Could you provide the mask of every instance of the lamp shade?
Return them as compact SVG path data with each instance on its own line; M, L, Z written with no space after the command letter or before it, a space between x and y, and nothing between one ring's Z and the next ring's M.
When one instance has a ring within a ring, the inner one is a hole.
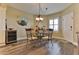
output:
M36 21L39 21L40 20L37 16L36 19Z
M43 21L43 19L44 18L40 17L40 20Z
M36 21L43 21L43 18L41 17L36 17Z

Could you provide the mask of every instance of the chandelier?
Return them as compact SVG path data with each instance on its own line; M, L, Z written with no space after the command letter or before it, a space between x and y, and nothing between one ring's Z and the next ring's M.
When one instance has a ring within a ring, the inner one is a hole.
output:
M36 21L43 21L43 19L40 14L40 8L41 10L40 4L39 2L39 14L36 18Z

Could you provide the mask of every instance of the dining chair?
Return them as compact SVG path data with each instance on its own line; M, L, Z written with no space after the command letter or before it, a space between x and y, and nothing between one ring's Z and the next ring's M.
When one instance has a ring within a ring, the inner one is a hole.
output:
M32 48L37 46L39 42L38 43L39 39L38 41L36 37L35 36L37 35L33 35L37 33L33 33L33 29L24 29L26 30L27 42L26 47L29 48L29 47Z
M51 43L52 41L53 29L48 29L48 41L51 40Z
M26 30L25 28L26 34L26 38L27 36L26 42L27 40L27 45L30 44L30 40L32 40L32 29L31 28L27 28Z

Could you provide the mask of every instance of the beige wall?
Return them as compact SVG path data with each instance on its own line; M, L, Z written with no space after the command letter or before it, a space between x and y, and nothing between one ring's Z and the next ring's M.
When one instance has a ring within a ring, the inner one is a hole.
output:
M78 45L78 41L76 32L79 32L79 4L73 4L67 8L66 9L62 11L62 15L60 16L62 16L71 12L73 12L73 18L72 16L73 20L73 43L77 45Z
M17 20L17 16L22 16L23 15L27 17L28 21L28 24L29 25L25 26L26 28L31 27L35 28L33 27L36 26L36 22L35 19L37 15L32 15L28 13L24 13L24 12L11 7L8 7L7 10L7 20L8 28L11 28L9 27L16 29L17 31L17 37L21 39L22 38L26 37L26 35L24 27L20 26L20 24L19 26L16 22ZM41 22L40 22L38 26L40 26L38 27L46 26L47 29L49 25L49 20L52 18L59 17L59 31L58 32L54 32L54 34L52 35L57 36L63 36L62 31L62 30L61 26L62 28L62 22L60 14L61 16L61 12L60 12L58 13L57 13L45 16L41 16L45 19Z
M13 27L11 28L17 29L17 34L18 38L21 38L26 37L25 29L23 28L34 27L36 23L35 21L35 17L37 17L28 13L26 13L22 11L20 11L14 8L8 7L7 12L7 18L8 28ZM74 38L73 36L74 40L73 40L76 44L77 42L77 37L76 32L78 32L79 30L79 26L78 28L79 24L79 19L78 21L79 17L79 4L73 4L71 5L67 8L60 12L46 16L42 16L44 19L44 21L40 22L39 27L46 26L47 29L48 27L48 23L49 19L56 18L54 17L59 17L59 32L54 32L54 35L57 36L63 36L63 34L62 29L63 31L62 24L62 19L63 21L62 16L63 16L69 13L69 12L73 12L74 13L73 22L74 22L73 24L74 30L73 28L74 31L73 32ZM17 19L17 16L22 16L22 15L26 16L28 20L28 25L24 27L21 26L16 23Z
M7 8L7 12L6 9L6 7L5 6L1 6L0 4L0 29L1 27L0 32L0 45L4 45L5 43L5 20L7 17L7 22L8 28L12 28L16 30L17 30L17 36L18 40L20 40L27 37L26 36L25 28L30 28L31 26L31 28L35 26L36 22L35 21L35 17L37 17L31 14L27 13L26 13L17 9L13 8L8 6ZM53 14L45 16L41 16L44 18L44 21L40 22L39 27L46 26L47 29L48 27L48 23L49 19L56 18L54 17L59 17L59 32L54 32L54 34L52 35L59 36L63 36L63 34L62 29L63 31L62 24L62 19L63 21L62 16L63 16L69 13L69 12L73 12L74 15L73 20L73 32L74 38L73 36L74 39L73 40L75 43L76 45L78 41L76 32L79 32L79 4L72 4L72 5L60 12ZM27 26L22 26L18 25L16 21L19 19L17 18L21 16L25 16L27 19L27 23L28 21Z
M19 40L27 37L26 36L25 28L34 28L36 25L36 21L35 20L36 16L28 13L24 13L24 12L14 8L8 6L7 11L7 24L8 28L12 28L16 30L17 30L17 39ZM27 18L27 22L28 22L27 26L22 26L18 25L16 21L18 20L17 17L17 16L21 17L19 16L25 16ZM45 26L46 26L47 29L48 27L48 17L46 16L42 16L44 19L44 21L40 22L38 26L40 27Z
M59 13L53 13L55 14L48 15L48 21L51 19L53 19L57 17L59 17L59 28L58 32L54 32L53 35L56 36L63 37L62 28L62 23L61 12L57 12Z
M75 3L77 4L74 4L74 41L78 43L78 40L76 32L79 32L79 4Z
M63 21L62 16L63 16L69 13L73 12L73 18L72 16L73 20L73 44L78 45L78 41L76 32L79 32L79 4L73 4L71 5L62 11L54 14L48 15L48 20L55 17L60 16L59 29L60 27L59 31L60 30L58 33L54 33L55 36L59 36L63 36L63 34L62 21ZM59 34L60 34L61 35L59 35Z
M0 5L0 46L5 45L5 25L6 13L6 6L1 4Z
M8 28L12 28L16 30L17 30L17 39L19 40L25 38L26 38L26 33L25 28L30 28L34 26L34 22L33 15L29 14L24 12L11 7L8 7L7 10L7 22ZM20 17L21 16L25 16L27 19L27 26L21 26L17 24L18 17Z

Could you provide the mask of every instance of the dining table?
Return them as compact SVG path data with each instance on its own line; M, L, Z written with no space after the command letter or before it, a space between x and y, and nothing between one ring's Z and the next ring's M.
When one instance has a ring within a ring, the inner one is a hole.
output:
M34 35L32 36L37 38L35 39L30 40L32 45L36 47L42 46L46 44L48 41L46 41L48 40L50 35L51 33L53 33L48 30L45 30L41 29L37 31L34 31L36 32L30 34ZM44 38L45 37L47 36L47 38L48 36L47 40Z

